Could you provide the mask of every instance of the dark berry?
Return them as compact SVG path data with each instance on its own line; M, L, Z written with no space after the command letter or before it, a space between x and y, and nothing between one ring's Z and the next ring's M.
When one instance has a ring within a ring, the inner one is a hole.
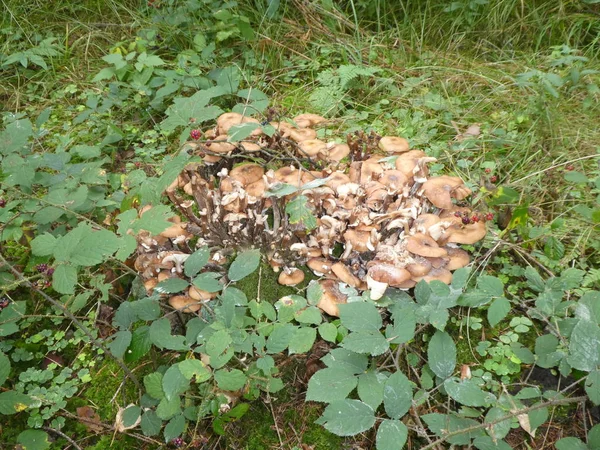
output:
M170 442L176 447L180 447L184 445L184 440L181 438L175 438Z
M35 267L38 272L43 273L47 271L48 269L48 265L46 264L39 264Z
M196 140L200 139L201 135L201 131L198 129L193 129L192 131L191 129L190 135L191 139Z
M461 212L457 211L454 213L455 218L456 217L461 217Z
M494 216L494 214L492 213L487 213L486 216L486 220L489 221L493 220Z
M480 218L477 215L473 215L471 218L471 223L474 223L479 222Z
M134 161L134 165L136 168L140 168L141 166L141 162L137 161L135 163Z
M50 276L53 275L54 272L54 268L51 268L51 267L46 270L46 275Z
M494 175L495 176L492 176L490 177L490 181L493 183L497 182L498 178L498 177Z
M470 221L469 217L463 217L462 219L462 223L466 225L470 223Z
M0 208L4 208L6 204L6 200L4 198L0 198Z
M490 168L486 168L485 171L485 173L491 173L491 169Z
M574 170L574 166L572 165L568 165L564 168L568 171L572 171Z
M9 303L9 299L7 297L4 297L0 298L0 310L1 310L7 307Z

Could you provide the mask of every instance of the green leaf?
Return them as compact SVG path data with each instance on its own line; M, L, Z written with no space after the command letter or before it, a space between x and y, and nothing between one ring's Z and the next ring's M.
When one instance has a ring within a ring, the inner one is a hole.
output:
M61 264L56 267L52 276L52 286L58 293L65 294L73 294L77 280L77 271L76 267L69 265L65 264Z
M368 373L360 374L358 378L358 383L357 390L360 400L367 404L376 410L383 401L384 397L384 384L387 377L383 374L372 371L368 371Z
M290 343L293 336L297 328L289 323L283 324L278 323L274 326L273 330L267 339L266 348L268 353L278 353L283 352L287 348Z
M125 212L118 215L117 218L120 222L119 226L120 234L125 234L129 228L136 235L142 230L147 231L153 235L158 235L173 224L166 219L173 216L173 214L168 206L164 205L157 205L159 206L154 206L148 210L138 219L136 219L137 215L134 210L125 211ZM130 211L133 211L133 219L131 216Z
M342 348L335 348L320 359L329 367L333 367L343 369L353 374L359 374L366 371L369 363L368 357Z
M210 251L207 245L202 247L191 254L184 264L184 272L186 276L192 278L196 276L200 271L208 262L210 255Z
M568 362L573 368L588 372L597 368L600 363L600 353L598 350L600 347L600 327L594 322L587 320L580 320L574 328L570 338Z
M584 184L589 182L589 181L588 177L584 174L580 172L576 171L569 171L564 173L564 179L567 181L579 184Z
M352 302L354 303L339 304L340 319L344 327L351 331L364 331L379 332L382 326L382 321L380 313L373 304L365 302Z
M428 357L431 370L439 377L443 379L450 377L453 373L456 365L456 347L451 337L448 333L444 332L438 330L431 339L428 348Z
M32 253L37 256L48 256L53 254L57 239L49 233L45 233L40 235L39 235L30 242Z
M511 420L507 419L489 426L486 429L487 432L493 440L500 440L504 438L509 432L511 428ZM490 408L485 417L485 423L489 424L494 422L499 419L507 415L507 412L497 407Z
M184 344L185 340L184 336L179 335L175 336L171 336L171 324L167 318L163 318L153 322L150 327L150 339L154 345L161 349L165 349L179 351L188 351L190 347Z
M109 347L110 350L113 355L118 358L122 358L130 344L132 339L132 333L127 330L121 330L114 334L114 338Z
M588 446L590 450L600 450L600 424L596 424L591 430L589 430L587 438L588 442Z
M141 416L141 408L136 405L131 405L124 410L122 415L123 423L124 427L128 428L133 426Z
M11 364L9 359L4 353L0 351L0 386L2 386L8 377L10 373L11 368Z
M494 327L507 316L511 309L510 303L505 297L501 297L495 299L490 306L487 313L488 322L490 323L490 326Z
M353 372L344 367L330 367L318 371L313 375L309 381L306 396L306 401L329 402L327 403L345 399L349 394L357 385L358 379Z
M185 422L186 424L185 418L183 414L178 414L170 420L168 424L165 427L164 432L165 442L169 442L182 434L185 428Z
M146 391L151 397L161 401L165 396L162 386L163 379L163 375L158 372L154 372L145 376L143 380Z
M351 400L347 399L334 402L327 406L322 415L317 422L322 425L329 431L339 436L352 436L372 428L375 423L376 418L373 409L368 405L358 400Z
M591 402L596 405L600 405L600 370L594 370L588 374L588 376L585 382L585 390ZM0 380L3 378L0 375ZM2 384L0 381L0 386ZM1 361L0 364L1 367Z
M316 339L316 329L309 327L303 327L296 329L293 335L288 348L289 354L300 354L307 353L312 347Z
M481 425L476 421L471 419L459 417L451 414L430 413L432 414L421 415L421 418L434 433L439 437L443 437L449 433L456 432L471 427ZM472 439L476 437L485 437L485 433L483 429L478 429L473 431L458 434L446 439L450 443L456 445L469 445Z
M167 400L171 400L177 397L188 389L190 385L189 379L184 376L179 369L178 365L174 365L169 367L165 373L162 380L162 385L163 391Z
M316 306L311 306L295 313L295 320L300 323L303 323L317 325L322 322L322 316L321 312Z
M326 322L319 325L318 330L320 335L322 339L329 342L334 343L336 342L337 332L337 328L333 323Z
M160 126L163 131L169 133L181 126L189 126L192 122L197 126L206 121L215 119L223 112L218 106L207 106L208 102L214 97L226 92L222 89L217 87L196 92L193 96L187 98L183 97L178 97L173 100L173 105L168 108L166 112L167 118L161 122Z
M285 211L289 218L289 223L296 224L302 223L308 231L315 229L317 225L316 217L308 205L308 199L305 195L300 195L288 202L285 207Z
M194 286L201 290L208 292L218 292L222 290L223 286L216 278L220 278L220 274L212 272L206 272L200 274L194 278L192 282Z
M481 390L474 379L469 379L461 380L457 378L447 378L444 383L444 387L451 398L460 403L467 406L478 407L486 406L496 401L496 399L493 394Z
M245 374L241 371L237 369L227 370L229 369L221 369L214 372L214 378L219 388L228 391L235 391L243 388L247 382L247 378Z
M513 450L513 448L504 441L500 440L494 441L491 437L487 436L481 436L474 439L473 444L478 450Z
M321 287L319 283L314 280L312 280L309 284L307 288L306 295L307 300L310 305L317 305L321 299L323 292Z
M260 250L256 249L251 250L247 250L237 255L237 256L230 266L228 272L228 278L232 281L238 281L253 273L258 267L260 263Z
M24 394L11 390L0 393L0 414L9 415L15 414L28 408L32 403L33 405L33 400L28 396Z
M229 129L228 134L228 142L237 142L241 141L245 139L251 135L253 131L260 127L260 124L254 123L248 122L250 123L245 123L234 125Z
M218 357L226 351L232 342L232 338L228 330L223 329L217 331L210 336L207 342L206 347L206 353L212 358Z
M356 331L348 334L342 341L341 346L356 353L367 353L375 356L385 353L389 348L389 343L385 337L378 331Z
M174 278L170 278L160 282L156 285L154 289L157 293L162 294L172 294L180 292L189 287L189 283L185 280L176 277Z
M393 314L393 324L386 327L386 337L391 344L402 344L407 342L414 338L416 325L415 313L408 308L404 308L401 314Z
M162 422L160 418L156 414L153 410L146 410L142 416L141 423L141 427L142 433L146 436L154 436L158 434L162 426Z
M201 361L196 359L186 359L178 364L179 369L185 378L189 380L193 377L195 377L195 383L201 383L210 379L211 373Z
M26 430L20 433L17 438L17 442L21 445L23 450L44 450L50 448L50 443L48 438L48 434L43 431L30 429L31 430Z
M390 376L385 383L384 388L384 407L387 415L393 419L399 419L408 412L412 404L413 395L411 383L403 372L397 371Z
M162 399L157 407L156 412L157 415L160 419L167 420L177 414L181 411L181 399L178 397L173 397L170 401L166 397Z
M388 419L382 421L377 431L376 440L376 444L377 450L399 450L403 448L407 440L408 432L406 425L398 420L386 420Z
M586 444L579 439L574 437L567 437L556 441L555 446L556 450L589 450Z
M19 153L33 135L33 127L31 121L28 119L21 119L12 122L6 126L6 127L0 134L0 154L7 155L14 152L18 152Z

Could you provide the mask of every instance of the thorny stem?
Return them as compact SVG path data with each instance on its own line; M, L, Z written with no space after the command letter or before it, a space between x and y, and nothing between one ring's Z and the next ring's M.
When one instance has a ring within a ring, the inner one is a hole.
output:
M74 323L83 331L93 344L99 348L116 362L124 372L126 378L130 378L136 386L138 390L138 395L141 400L142 390L139 380L137 378L125 364L120 359L113 355L107 347L92 335L92 334L82 322L70 311L62 304L51 297L29 281L20 271L15 268L0 253L0 262L8 267L15 276L22 281L24 285L38 294L55 307L62 311L64 315L70 319Z
M53 428L47 427L42 427L43 430L56 434L65 439L75 448L78 450L82 450L80 446L72 439L70 437L59 430Z
M529 412L551 406L556 406L574 403L584 402L587 400L587 396L580 396L577 397L557 399L542 403L518 410L487 423L483 423L447 433L427 446L421 448L421 450L425 450L432 449L445 441L449 438L462 434L468 433L493 426L507 420Z

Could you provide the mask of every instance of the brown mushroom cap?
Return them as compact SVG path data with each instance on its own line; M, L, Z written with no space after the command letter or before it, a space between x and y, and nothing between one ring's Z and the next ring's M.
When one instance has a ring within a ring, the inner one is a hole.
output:
M414 277L424 276L426 274L432 269L432 265L428 258L420 256L415 256L413 263L409 264L405 267L410 273Z
M392 136L386 136L381 138L379 142L379 148L385 152L389 154L409 152L409 145L408 141L404 138Z
M238 144L243 148L244 151L251 152L256 152L261 150L262 148L259 144L252 142L247 141L243 141Z
M300 152L301 155L311 157L315 157L321 152L325 152L327 148L327 144L321 140L315 139L309 139L301 142L298 145L301 151Z
M151 278L145 281L144 282L144 286L148 295L151 295L154 289L154 288L158 283L159 282L157 278Z
M229 176L233 179L239 181L244 187L259 180L261 180L264 174L264 169L260 165L252 163L248 163L246 164L242 164L235 167L230 171Z
M211 142L210 146L206 146L206 149L211 152L221 154L226 154L235 150L235 145L231 143L227 142L228 135L220 135L215 138L215 141ZM212 155L205 155L208 156L214 156Z
M332 269L333 262L327 259L323 258L310 258L307 262L307 266L318 276L331 273L331 267Z
M217 294L217 292L212 293L202 290L201 290L194 286L190 286L188 289L187 294L190 298L196 301L206 301L215 298Z
M293 129L293 128L288 131L289 138L294 141L300 143L309 140L314 140L317 135L316 131L309 128Z
M301 114L297 116L293 119L296 124L299 128L307 128L318 124L326 121L327 120L323 117L316 114L307 113Z
M339 172L336 171L329 176L325 184L327 186L335 190L340 186L346 184L350 183L350 179L348 176L343 173Z
M217 120L217 125L219 129L219 134L223 135L227 135L230 128L234 125L243 123L243 115L238 113L232 112L228 112L230 113L225 113L220 116Z
M188 223L175 223L169 227L165 230L160 233L159 235L170 239L174 239L182 236L185 238L192 237L186 230Z
M385 185L388 191L395 192L400 191L403 187L407 185L409 180L401 171L397 170L386 170L378 180L381 184Z
M360 183L365 184L372 180L376 180L382 175L384 171L383 167L379 163L380 158L376 157L374 158L370 158L362 162L360 169ZM349 177L352 179L352 176Z
M184 295L176 295L169 298L169 303L173 308L182 312L189 313L197 312L202 306L195 300L188 296Z
M349 155L350 151L350 147L346 144L336 144L331 146L330 147L328 143L328 147L325 152L324 157L325 160L331 162L338 162Z
M440 281L446 284L450 284L452 281L452 273L445 268L433 268L429 273L422 277L416 277L413 279L417 282L423 280L427 282L432 282L430 281L436 280Z
M285 268L280 274L278 278L278 283L283 285L294 286L300 283L304 280L305 276L304 272L302 270L295 268L287 270Z
M430 178L423 185L423 191L426 198L435 206L442 209L449 209L453 207L452 198L462 200L472 192L463 183L463 181L459 177L443 176L438 177Z
M487 230L484 222L481 221L466 225L453 225L452 227L448 228L449 236L447 240L448 243L469 244L473 244L479 241L485 237Z
M417 255L427 257L442 257L447 255L447 251L443 248L439 247L438 243L430 237L421 233L416 234L408 237L407 240L406 249L410 252Z
M445 268L448 270L453 271L468 265L470 261L470 257L467 252L459 248L450 247L446 247L448 254L449 260Z
M361 288L363 284L360 279L356 277L344 263L340 262L337 262L331 266L332 272L343 282L347 284L356 288Z
M303 184L302 179L303 172L294 167L285 166L279 169L274 172L274 178L278 181L289 184L294 186L299 187Z
M338 282L334 280L321 280L319 283L322 289L322 295L317 305L317 307L326 313L332 316L339 317L339 304L343 304L347 302L347 296L340 291L338 286Z
M263 179L259 179L258 181L248 184L245 188L247 194L253 197L259 198L263 197L266 190L266 185L264 180Z
M371 251L374 249L368 247L373 244L370 242L371 232L364 230L348 229L343 235L345 242L351 244L353 250L359 252L364 252Z
M404 268L401 268L394 265L377 261L373 261L369 263L368 276L378 282L387 284L391 286L396 286L411 278L411 273Z

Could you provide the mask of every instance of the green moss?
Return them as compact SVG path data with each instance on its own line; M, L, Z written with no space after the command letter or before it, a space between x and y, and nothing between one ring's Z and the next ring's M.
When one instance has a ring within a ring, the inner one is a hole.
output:
M121 390L125 389L118 398L119 402L111 401L115 393L123 381L122 369L111 359L107 359L97 370L91 374L92 380L89 384L82 397L88 401L87 403L95 406L102 421L112 423L118 410L119 403L127 404L131 402L135 403L137 400L137 393L134 385L129 379Z
M247 277L237 282L234 286L243 291L246 295L249 301L257 299L261 295L259 300L268 301L272 303L285 296L290 295L297 294L305 289L311 279L315 279L314 275L305 267L301 267L305 274L305 280L300 284L294 287L280 285L277 281L279 274L274 272L270 266L266 263L262 263L258 270L257 270Z

